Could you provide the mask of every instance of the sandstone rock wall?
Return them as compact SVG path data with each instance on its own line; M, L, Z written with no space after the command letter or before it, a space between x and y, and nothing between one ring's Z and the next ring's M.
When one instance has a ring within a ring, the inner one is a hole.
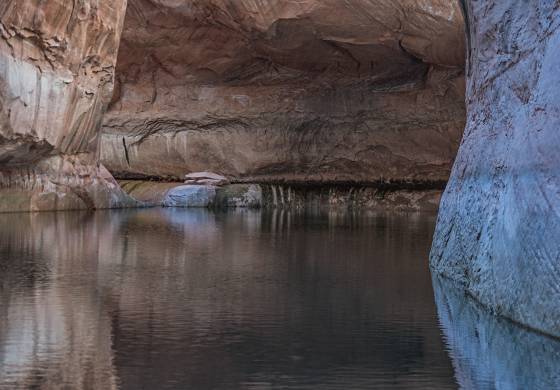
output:
M463 26L459 5L442 0L354 0L341 3L337 0L317 0L256 2L252 0L129 0L76 0L72 1L6 0L0 6L0 194L0 211L11 211L125 206L133 203L98 161L101 142L101 158L111 172L123 178L146 177L178 179L188 172L209 170L222 173L239 182L283 183L433 183L434 188L447 179L463 126ZM117 71L115 65L123 24L124 29ZM100 141L99 128L103 119L105 133ZM102 118L109 103L111 111Z
M364 1L313 0L256 2L251 0L213 0L195 1L129 0L117 70L117 84L109 112L104 119L101 158L110 171L120 178L146 177L181 178L186 172L210 170L246 182L335 182L422 181L439 182L447 179L464 125L464 88L462 70L464 58L464 37L461 11L458 3L441 0L386 0Z
M471 294L496 313L510 318L525 325L560 337L560 243L558 239L560 232L560 155L557 150L560 143L560 77L560 9L557 2L526 1L522 0L481 2L467 0L465 4L469 20L470 51L467 75L467 126L450 181L442 200L436 233L431 254L431 263L434 270L462 284Z
M115 65L127 0L88 0L76 1L5 0L0 3L0 211L13 211L122 206L131 203L108 172L98 164L99 132L103 113L112 96Z

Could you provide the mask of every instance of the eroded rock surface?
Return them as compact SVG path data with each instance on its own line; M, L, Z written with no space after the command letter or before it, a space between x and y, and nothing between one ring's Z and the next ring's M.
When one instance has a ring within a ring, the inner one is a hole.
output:
M210 170L244 182L336 182L420 181L437 182L447 180L464 124L464 84L463 80L464 38L461 10L458 3L445 0L355 0L343 2L336 0L269 1L234 0L129 0L117 70L117 83L110 110L104 119L104 134L102 138L102 160L113 174L121 178L150 177L181 179L185 173Z
M451 178L443 198L430 261L434 270L460 283L476 298L495 312L528 326L560 337L560 217L560 155L557 150L560 143L560 77L560 10L557 2L522 1L467 1L471 48L467 76L467 99L468 123Z
M0 3L0 211L16 211L73 208L115 207L132 204L132 200L121 190L108 171L98 163L99 130L103 113L112 96L115 64L126 5L126 0L41 1L37 0L5 0Z

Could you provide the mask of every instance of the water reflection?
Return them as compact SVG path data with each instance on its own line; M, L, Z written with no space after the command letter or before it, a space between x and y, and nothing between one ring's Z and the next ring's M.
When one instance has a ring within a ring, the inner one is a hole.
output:
M524 329L504 319L495 317L476 303L449 281L434 276L434 289L439 314L454 366L457 380L463 389L560 389L560 341Z
M111 341L112 330L110 313L99 304L102 294L97 289L95 278L89 276L97 271L98 244L102 237L99 227L91 217L77 214L64 213L35 216L27 214L0 217L0 384L4 388L62 388L61 384L77 388L116 388L116 374L114 368Z
M454 388L453 370L441 339L426 260L434 224L434 216L342 213L309 214L284 211L271 212L245 211L214 213L203 210L154 209L89 213L53 213L0 215L0 388L242 389Z

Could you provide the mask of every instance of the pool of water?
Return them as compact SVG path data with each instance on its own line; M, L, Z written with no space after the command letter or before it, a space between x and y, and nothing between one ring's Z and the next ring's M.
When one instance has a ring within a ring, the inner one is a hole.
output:
M557 384L560 350L556 342L496 320L436 279L436 297L428 267L428 256L436 215L335 212L309 213L249 211L210 212L205 210L147 209L141 210L0 215L0 388L145 389L350 389L385 388L418 389L475 388L519 388ZM526 375L528 355L534 364Z

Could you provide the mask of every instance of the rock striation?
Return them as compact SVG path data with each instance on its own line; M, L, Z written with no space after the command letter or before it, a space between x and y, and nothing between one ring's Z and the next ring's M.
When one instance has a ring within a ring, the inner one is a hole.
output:
M385 185L437 189L447 180L464 125L464 29L459 5L445 0L351 0L316 0L260 2L249 0L90 0L70 1L5 0L0 7L0 211L119 207L136 205L112 177L134 179L181 180L187 172L217 172L237 184L289 185L307 184L381 187Z
M260 183L342 183L417 182L440 183L447 180L464 126L464 27L459 3L443 0L351 0L317 0L256 2L252 0L129 0L117 68L116 85L110 108L104 118L100 159L117 178L152 178L181 180L186 172L207 171L217 172L237 182Z
M37 0L5 0L0 3L0 211L16 211L110 207L126 206L134 203L120 188L109 172L98 161L99 130L103 113L112 96L115 65L126 5L126 0L41 1Z
M245 207L287 210L303 210L307 209L337 211L345 209L360 210L388 210L409 212L422 211L437 212L441 196L441 190L396 189L341 185L335 187L325 186L296 186L272 184L228 184L219 186L207 185L187 185L177 182L169 182L138 180L120 180L119 183L126 192L146 206L185 207L207 207L216 209Z
M560 79L557 74L560 67L560 9L556 2L516 1L467 1L465 5L468 18L470 47L467 71L467 126L450 181L443 197L431 255L431 263L433 270L459 283L472 295L496 313L548 334L560 336L560 240L560 197L560 156L558 152L560 120Z

